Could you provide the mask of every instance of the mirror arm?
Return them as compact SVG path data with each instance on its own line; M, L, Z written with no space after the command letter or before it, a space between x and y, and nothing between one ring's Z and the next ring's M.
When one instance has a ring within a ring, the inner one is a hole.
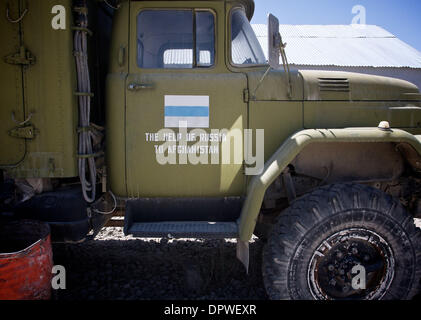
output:
M263 81L266 77L269 72L272 68L273 67L269 66L265 73L263 75L256 87L252 94L252 99L254 99L257 97L255 96L257 91L261 85Z
M289 99L293 98L292 97L292 85L290 73L290 70L286 54L285 49L285 48L287 44L282 42L282 40L281 39L280 52L282 59L284 70L287 76L287 80L288 94Z

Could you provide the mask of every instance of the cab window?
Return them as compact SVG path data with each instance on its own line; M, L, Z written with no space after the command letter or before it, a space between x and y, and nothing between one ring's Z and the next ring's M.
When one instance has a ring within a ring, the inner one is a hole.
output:
M137 63L140 68L186 68L209 67L213 66L215 62L215 21L214 14L209 11L179 10L145 10L140 12L137 18Z
M259 65L266 64L267 62L263 51L245 13L244 9L237 8L233 10L231 17L231 59L234 64L239 65Z

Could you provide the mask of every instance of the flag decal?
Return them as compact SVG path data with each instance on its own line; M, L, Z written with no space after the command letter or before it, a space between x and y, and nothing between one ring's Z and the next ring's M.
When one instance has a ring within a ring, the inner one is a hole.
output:
M178 95L165 95L165 109L164 113L165 121L165 128L175 128L184 127L187 125L188 128L209 128L209 96Z

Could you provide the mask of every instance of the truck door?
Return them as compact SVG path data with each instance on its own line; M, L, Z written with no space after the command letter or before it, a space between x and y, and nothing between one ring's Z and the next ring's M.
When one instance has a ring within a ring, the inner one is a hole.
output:
M247 86L246 75L230 73L225 66L224 51L224 2L202 2L201 7L188 7L190 2L150 2L143 1L130 3L130 43L129 72L126 85L126 180L128 197L202 197L239 196L245 192L245 179L242 162L234 161L234 151L229 164L223 164L219 155L219 163L211 164L212 150L207 150L209 164L195 164L189 161L185 164L179 164L179 153L190 152L177 147L177 164L160 165L156 158L157 147L165 142L154 141L155 134L164 129L171 129L177 134L181 132L178 125L187 126L186 130L203 129L208 135L214 130L226 129L230 132L242 132L247 123L247 105L244 101L243 93ZM233 142L231 149L240 147ZM167 136L170 140L175 137Z
M18 164L25 157L25 140L15 136L20 134L16 129L25 119L23 100L22 73L23 59L20 60L21 51L20 24L17 20L23 13L19 5L19 1L0 1L0 12L2 17L0 19L0 37L1 41L0 50L0 95L1 99L0 106L0 147L0 167L11 166Z

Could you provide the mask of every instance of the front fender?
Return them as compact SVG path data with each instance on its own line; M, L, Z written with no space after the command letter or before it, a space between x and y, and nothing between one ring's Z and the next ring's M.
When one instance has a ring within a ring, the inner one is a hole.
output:
M345 143L353 142L370 143L384 142L399 143L406 143L412 146L421 157L421 135L415 136L405 131L397 129L387 130L382 130L378 128L348 128L344 129L313 129L300 131L288 138L265 164L262 174L253 177L250 182L247 190L247 194L238 223L239 225L239 238L243 241L249 241L253 234L257 219L264 197L265 193L268 188L282 172L307 145L314 143L324 143L328 142ZM421 169L421 163L417 162L417 169Z

